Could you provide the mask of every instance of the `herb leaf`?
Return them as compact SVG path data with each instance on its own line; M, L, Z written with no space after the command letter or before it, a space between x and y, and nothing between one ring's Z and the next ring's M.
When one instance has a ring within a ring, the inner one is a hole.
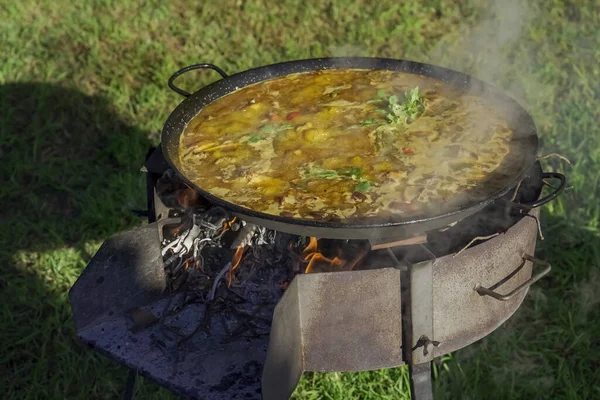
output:
M255 143L261 140L264 140L260 137L255 135L251 135L248 141L250 143Z
M318 167L314 167L308 171L304 175L304 177L310 179L337 179L346 177L350 177L354 179L361 179L362 169L358 167L345 167L334 170L329 170Z
M355 186L354 190L361 193L365 193L369 191L371 185L369 181L364 179L360 180Z
M305 177L309 179L320 179L318 178L325 179L338 178L339 176L337 172L333 170L327 170L316 167L308 171L305 175Z
M335 171L341 176L349 176L355 178L360 178L362 174L362 169L359 167L343 167L345 168L340 168Z
M293 128L293 125L289 124L264 124L260 129L261 132L268 134L274 134L283 131L288 130Z
M361 126L368 126L376 124L378 122L375 118L372 118L365 120L360 123Z
M389 113L387 114L387 118L390 123L403 123L407 124L412 122L422 114L424 110L424 99L419 93L419 88L415 86L415 88L404 93L404 101L400 102L397 96L393 95L388 98Z

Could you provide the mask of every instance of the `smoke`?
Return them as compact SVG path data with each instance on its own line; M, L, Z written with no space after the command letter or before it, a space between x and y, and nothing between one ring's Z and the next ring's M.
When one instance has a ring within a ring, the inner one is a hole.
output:
M528 54L526 37L528 33L528 28L540 14L535 6L519 0L492 1L479 7L474 24L465 23L457 32L449 32L430 50L409 50L407 54L394 56L445 67L466 73L501 89L527 107L527 98L533 94L543 96L544 90L536 90L542 85L531 81L531 74L520 74L519 71L530 70L533 64L533 57ZM472 219L477 221L467 226L469 232L462 232L466 236L479 234L490 226L505 226L506 217L504 213L488 213L475 214ZM330 46L329 55L337 57L346 57L366 55L370 52L354 44ZM478 120L473 123L487 131L489 120ZM504 116L509 120L517 120L516 116L508 114ZM478 95L477 89L473 87L470 94ZM379 232L375 231L372 239L378 239ZM432 158L436 158L436 154L431 154ZM433 215L437 210L431 210Z
M575 293L579 293L576 299L577 305L575 315L576 322L582 325L588 323L593 311L598 309L600 305L600 297L596 294L600 293L600 269L596 268L592 268L590 271L590 279L578 282L575 286Z
M532 60L522 48L525 42L524 38L527 28L539 13L535 8L526 2L518 0L506 0L502 1L494 1L488 9L481 12L475 25L443 39L431 50L425 54L420 54L418 58L423 59L432 64L439 65L467 73L480 79L504 89L518 99L524 97L523 86L521 81L522 77L518 72L531 64Z
M329 47L329 54L333 57L354 57L363 56L367 53L363 47L355 45L345 44L347 45L333 45Z

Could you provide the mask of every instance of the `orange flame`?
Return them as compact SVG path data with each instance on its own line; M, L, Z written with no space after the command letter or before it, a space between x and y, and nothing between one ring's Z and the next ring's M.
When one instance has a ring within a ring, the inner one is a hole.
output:
M338 270L343 268L345 261L341 257L337 256L332 259L326 257L318 251L318 245L316 237L310 237L309 243L302 253L302 259L309 262L305 270L305 273L309 273L316 272L316 270Z
M304 262L308 261L308 264L305 270L305 273L321 272L340 271L344 270L349 271L353 270L356 266L364 257L368 251L366 248L361 248L351 261L348 262L344 257L344 250L340 247L337 248L337 255L331 259L318 252L318 248L317 239L314 237L310 237L309 243L303 251L301 257Z
M226 230L231 229L232 225L234 224L237 219L237 217L233 217L230 221L225 221L224 224L223 229Z
M237 248L232 258L231 265L228 275L228 286L230 286L233 278L233 274L234 270L238 267L242 259L246 246L242 245Z
M303 261L307 261L311 258L317 253L318 249L317 241L316 237L310 237L309 243L303 251L302 256Z
M221 238L230 228L231 230L232 225L236 222L237 218L238 217L234 217L229 221L224 221L223 224L222 230L218 237L219 238Z
M185 209L192 206L197 206L201 204L200 198L197 192L193 188L187 187L176 192L176 198L179 205Z
M334 257L333 259L329 259L320 253L314 253L309 262L306 268L305 273L310 273L315 272L316 266L319 264L324 264L332 270L341 270L346 262L338 257Z

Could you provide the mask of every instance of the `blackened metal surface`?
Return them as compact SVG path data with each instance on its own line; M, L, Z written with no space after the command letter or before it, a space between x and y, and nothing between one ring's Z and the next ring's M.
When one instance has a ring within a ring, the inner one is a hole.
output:
M262 378L264 400L286 399L290 396L297 384L303 371L356 371L395 367L403 364L402 355L402 340L400 284L400 270L393 268L383 268L375 270L297 275L286 291L275 310L268 351Z
M326 238L349 239L361 239L377 237L404 238L413 234L440 228L474 213L508 193L525 175L536 160L538 143L536 127L531 117L524 108L501 91L465 74L436 66L403 60L376 58L349 57L345 58L324 58L293 61L257 68L232 75L204 87L187 98L170 115L162 131L161 144L167 162L192 187L196 188L203 196L247 221L282 232ZM495 102L499 111L505 114L514 133L511 140L511 149L500 167L466 197L444 210L437 208L430 213L417 218L400 215L391 219L368 218L357 222L336 222L284 217L267 214L236 205L209 193L185 178L180 167L179 150L180 136L188 122L206 105L225 95L250 84L285 75L333 68L385 69L429 76L463 88L471 93L486 97ZM485 200L481 201L478 196L471 196L481 190L485 193Z
M219 323L213 323L210 335L203 331L197 332L187 340L178 339L171 329L176 328L182 334L190 333L197 327L205 311L204 304L190 304L174 315L143 329L135 326L130 314L132 308L141 307L159 318L166 309L167 302L172 307L180 302L182 294L171 297L165 292L165 280L156 222L110 238L101 247L72 288L69 294L78 336L82 341L101 353L176 392L190 398L215 400L238 399L260 399L260 375L266 352L267 337L243 338L225 344L220 341L229 335Z
M267 338L239 339L226 344L220 341L229 335L219 323L213 323L210 334L200 330L188 339L179 343L166 325L180 329L187 334L193 332L204 314L205 308L204 304L191 304L166 323L157 322L146 328L137 330L130 318L126 315L78 330L78 336L100 353L104 354L173 391L188 398L208 400L219 400L240 399L257 400L261 399L260 376L267 346ZM164 312L167 298L144 308L158 317ZM171 301L175 304L181 300L178 296Z
M101 323L118 317L132 308L145 305L161 297L165 289L165 278L156 223L152 223L114 236L105 241L73 286L69 291L69 295L76 327L80 330L91 325L97 325Z
M144 166L147 172L161 176L166 172L166 170L170 168L167 162L164 157L162 147L157 147L150 155L145 161Z

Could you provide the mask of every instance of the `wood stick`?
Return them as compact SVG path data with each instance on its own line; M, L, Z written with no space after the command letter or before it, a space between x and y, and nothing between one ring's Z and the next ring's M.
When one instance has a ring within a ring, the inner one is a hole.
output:
M387 241L390 239L381 238L383 239L369 239L371 250L376 250L394 247L421 244L427 243L428 239L426 234L421 235L405 239L393 241Z
M455 257L459 255L466 250L472 246L475 241L482 241L490 239L500 235L500 231L491 235L485 236L478 236L474 238L464 247L459 251L452 256Z
M571 164L571 162L565 157L557 153L551 153L546 155L538 157L537 159L538 161L552 157L557 157L561 159L569 164Z
M207 299L207 303L211 302L214 298L215 296L216 290L220 281L225 274L229 269L231 266L231 262L228 262L216 276L210 291Z

